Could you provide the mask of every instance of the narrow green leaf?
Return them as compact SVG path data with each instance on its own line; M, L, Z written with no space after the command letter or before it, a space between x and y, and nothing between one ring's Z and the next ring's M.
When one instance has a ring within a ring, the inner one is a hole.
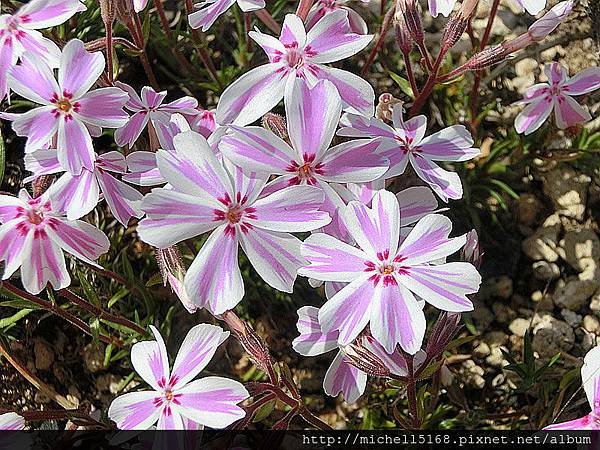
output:
M410 97L410 98L414 98L411 86L409 81L402 77L401 77L393 72L390 71L389 74L393 81L396 82L402 91L404 93Z
M82 271L78 271L78 277L86 298L89 301L96 306L100 308L101 304L97 294L95 290L85 275Z
M20 320L22 318L26 316L32 311L34 310L30 309L22 309L11 316L0 319L0 328L6 328L14 324Z

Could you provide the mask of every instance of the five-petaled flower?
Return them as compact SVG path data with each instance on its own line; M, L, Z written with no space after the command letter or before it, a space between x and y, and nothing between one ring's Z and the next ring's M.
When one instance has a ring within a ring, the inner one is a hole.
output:
M52 69L33 53L29 52L23 56L20 64L12 68L8 76L9 87L23 97L44 106L34 108L23 114L11 115L13 128L18 136L27 136L26 154L45 147L56 137L56 147L59 161L62 167L74 175L79 175L83 169L93 170L95 158L91 135L97 136L101 134L103 128L119 128L127 122L128 117L123 108L128 98L127 94L117 87L108 87L89 91L104 70L105 61L101 52L90 53L86 51L83 42L71 39L63 49L58 72L58 84L55 78Z
M466 262L437 263L458 250L465 244L465 236L448 238L452 226L449 219L439 214L430 214L420 220L400 244L400 217L398 199L390 192L383 190L374 195L371 209L359 202L350 202L342 214L342 219L359 249L326 234L318 233L311 235L302 245L302 255L311 263L299 270L298 274L324 281L336 281L349 283L327 301L319 313L319 322L324 333L339 330L339 345L348 345L369 323L372 336L391 354L398 342L406 352L413 354L420 349L427 324L421 306L414 295L442 310L459 312L472 310L473 306L466 294L477 292L481 278L474 266Z
M584 363L581 369L581 376L585 392L592 411L587 415L578 419L573 420L548 426L543 429L548 430L600 430L600 345L590 350L586 355L584 359Z
M198 133L188 131L174 136L175 151L159 150L156 157L160 173L173 188L156 188L143 199L142 210L148 215L137 226L141 239L161 249L213 230L186 274L184 284L189 297L197 306L206 308L214 314L220 314L236 305L244 296L244 286L238 263L238 248L240 244L259 275L271 286L281 291L292 292L297 271L305 262L300 253L300 240L288 233L310 231L326 225L330 222L329 214L320 210L324 197L322 190L312 186L291 186L269 195L262 196L267 177L247 176L238 168L218 160L207 141Z
M292 14L286 15L279 39L256 31L249 32L250 36L263 48L269 59L269 63L252 69L234 82L224 91L217 106L216 117L219 124L233 123L241 126L249 124L262 116L276 106L284 96L290 99L294 78L304 78L311 86L321 79L330 80L336 87L347 110L370 116L374 111L374 91L367 81L356 75L346 71L323 65L352 56L365 48L372 39L372 35L363 35L355 33L350 29L347 10L337 10L326 15L307 32L300 18Z
M143 215L140 208L143 196L137 190L114 177L111 173L118 174L125 174L127 170L126 158L118 151L111 151L96 157L93 172L84 168L79 175L75 176L67 172L62 175L50 188L50 198L55 208L65 212L69 220L74 220L84 216L93 210L100 200L101 192L115 218L126 227L130 217L139 217ZM58 160L56 149L42 149L25 156L25 167L34 174L23 181L31 181L42 175L64 172Z
M63 250L91 265L98 266L93 261L109 249L109 240L98 228L79 220L69 220L51 204L48 191L38 198L31 198L24 188L17 197L0 195L0 260L5 262L4 273L2 279L7 279L21 266L21 281L28 292L37 294L45 288L49 281L55 290L66 288L70 283L70 277L66 267Z
M238 5L243 12L248 12L255 11L265 8L265 0L205 0L193 6L200 9L192 13L188 17L191 28L196 29L200 28L204 31L206 31L212 26L219 16L226 12L231 6L237 2Z
M403 174L409 162L419 177L424 181L445 201L449 199L461 199L463 191L459 175L442 169L435 161L452 161L457 162L469 160L480 154L479 149L472 147L473 140L468 130L463 125L453 125L426 137L427 117L422 114L405 121L401 104L396 104L393 110L393 127L376 118L368 118L352 114L346 114L341 121L342 127L337 133L343 136L376 138L381 142L378 152L390 160L390 168L383 177L390 178Z
M5 14L0 16L0 102L8 92L7 77L11 67L17 62L18 58L27 51L33 52L50 67L58 67L60 58L60 50L54 42L46 38L37 30L52 27L62 24L78 12L83 11L87 8L78 0L31 0L19 8L13 15Z
M566 68L557 63L557 61L545 66L545 72L548 78L548 83L539 83L528 88L523 99L515 104L528 104L515 120L515 127L518 133L530 134L537 130L546 120L554 109L555 124L561 129L592 120L589 112L582 107L571 97L588 93L600 88L600 68L594 67L586 69L569 79Z
M340 9L347 11L350 29L354 32L360 34L368 34L368 28L366 23L362 17L354 10L346 6L347 0L318 0L311 8L306 19L306 29L309 30L324 16ZM362 0L364 4L366 2Z
M212 359L218 347L230 335L217 325L199 324L191 329L184 339L171 370L165 344L156 327L150 326L156 340L139 342L131 348L131 358L133 366L141 378L154 389L150 391L131 392L118 397L111 404L108 411L109 418L114 421L119 429L128 430L138 429L145 430L157 423L157 428L161 430L197 429L197 424L214 428L223 428L244 417L246 413L238 404L248 398L249 394L241 383L227 378L211 376L193 380Z
M142 88L141 95L138 95L132 87L124 83L116 82L115 85L125 91L129 95L129 99L124 107L134 113L125 125L115 131L115 141L118 146L133 145L139 137L150 121L155 130L156 130L160 124L165 124L169 122L172 114L178 113L186 115L195 115L200 112L196 109L198 103L196 99L186 96L174 101L164 104L163 103L167 95L167 91L163 91L158 93L150 87L146 86Z

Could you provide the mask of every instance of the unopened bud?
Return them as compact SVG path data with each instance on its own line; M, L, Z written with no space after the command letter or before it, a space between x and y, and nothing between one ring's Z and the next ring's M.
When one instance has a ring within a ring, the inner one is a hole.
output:
M466 238L466 242L461 251L461 259L468 262L472 263L475 267L479 268L481 265L483 254L480 244L478 236L476 230L473 229L467 233Z
M400 50L404 55L408 55L412 51L413 45L413 40L409 31L406 24L402 11L398 7L394 20L394 25L396 41Z
M134 7L133 0L104 0L106 1L110 1L114 3L115 15L120 22L124 24L131 22L133 14L136 14Z
M178 247L176 245L163 249L156 249L155 252L159 270L163 279L163 285L166 286L168 284L180 300L189 313L193 313L197 310L197 306L191 301L186 292L183 283L186 272Z
M358 343L355 343L343 348L343 352L350 363L351 364L369 376L384 378L388 378L391 372L385 365L381 359Z
M572 10L573 4L572 0L571 0L558 3L539 19L530 26L528 32L534 41L540 41L557 28L566 18Z
M41 175L32 182L33 198L36 198L42 195L50 186L52 182L54 177L51 175Z
M465 31L476 9L479 0L465 0L461 5L460 9L454 14L450 18L447 24L442 40L442 50L447 51L451 48L458 42Z
M461 314L452 312L442 312L433 327L426 348L425 353L433 357L440 355L446 348L454 336L458 331L460 327L459 323L460 323Z
M503 61L508 55L503 45L497 45L492 47L489 47L477 53L470 58L466 63L466 67L471 70L480 70Z
M398 6L403 16L406 27L412 38L417 44L419 46L424 45L424 32L419 11L417 9L416 0L399 0Z
M262 126L266 129L272 132L279 137L284 140L288 139L286 120L283 116L273 113L269 112L263 116L262 121Z

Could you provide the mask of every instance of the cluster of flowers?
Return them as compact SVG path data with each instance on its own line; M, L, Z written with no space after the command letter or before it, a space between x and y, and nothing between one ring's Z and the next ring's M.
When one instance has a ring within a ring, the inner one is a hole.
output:
M235 307L244 297L244 285L237 259L240 245L256 272L273 288L291 293L298 274L307 277L315 287L324 281L327 300L322 308L300 308L295 350L306 356L340 349L324 381L326 393L355 401L364 391L367 375L352 364L348 351L358 341L397 375L407 372L403 354L415 355L417 365L426 328L423 306L426 302L443 311L461 312L473 309L467 295L477 291L482 278L469 262L446 262L446 258L466 246L467 236L450 237L452 223L437 212L436 194L443 202L463 197L459 175L444 169L437 163L467 161L480 154L465 126L454 125L428 135L425 115L405 119L402 105L394 106L391 125L374 116L375 93L369 83L355 74L325 65L357 54L372 41L361 18L339 2L319 2L305 25L297 15L286 15L279 38L253 30L250 35L267 54L268 63L249 71L225 89L214 112L204 110L189 96L165 104L166 94L145 86L139 94L123 83L93 89L106 67L102 53L89 53L81 40L69 40L62 50L35 30L60 24L85 7L77 0L33 0L13 15L0 17L0 87L3 98L11 91L40 106L21 114L2 113L17 135L26 137L26 168L34 174L27 181L51 174L61 174L45 193L33 198L23 189L18 198L0 194L0 261L5 261L4 280L20 269L24 289L36 295L50 283L55 290L71 284L62 250L91 265L110 248L103 232L80 219L104 199L117 220L125 226L132 217L141 218L137 230L142 241L164 250L182 241L211 232L187 272L168 279L188 309L205 308L217 316ZM238 382L214 376L192 381L228 335L218 327L203 324L190 330L170 372L164 342L154 328L155 341L137 343L132 350L133 366L154 391L129 393L114 400L108 413L121 429L146 428L158 423L158 428L225 427L245 414L237 404L249 396ZM565 82L566 71L553 64L549 70L550 85L535 85L524 100L530 103L517 121L517 129L528 132L541 125L554 105L559 127L590 118L570 97L598 88L598 70L589 70ZM159 151L96 153L91 139L112 128L117 146L133 146L146 127L159 139ZM192 26L207 28L235 1L208 2L189 18ZM288 131L279 134L251 124L284 100ZM387 181L404 173L409 163L426 186L409 188L395 195L385 189ZM237 0L242 10L264 8L263 1ZM540 20L553 20L553 30L565 17L551 12ZM155 187L145 197L130 184ZM293 233L312 232L303 243ZM331 146L335 135L350 139ZM447 6L431 10L448 14Z

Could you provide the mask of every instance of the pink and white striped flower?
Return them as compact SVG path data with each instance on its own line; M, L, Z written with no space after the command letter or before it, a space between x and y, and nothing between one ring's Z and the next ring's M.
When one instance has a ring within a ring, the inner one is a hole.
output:
M387 179L403 174L409 162L418 176L429 185L440 198L445 201L449 199L461 199L463 192L462 186L459 176L455 173L444 170L435 162L440 161L460 162L469 160L479 155L480 151L476 148L471 148L474 142L468 130L463 125L453 125L426 137L427 119L423 114L404 121L403 116L402 104L397 104L393 110L393 127L376 118L367 118L352 114L346 114L341 121L342 128L337 133L342 136L372 138L377 138L380 143L378 152L390 160L390 168L383 177Z
M191 28L196 29L200 28L205 32L211 27L218 18L221 15L237 2L238 5L243 12L247 12L256 11L265 8L265 0L205 0L200 3L193 5L200 10L191 13L188 18Z
M150 326L156 340L139 342L132 347L131 354L132 365L140 377L152 387L151 391L131 392L118 397L111 404L108 411L109 418L114 421L119 429L128 430L145 430L156 424L158 430L170 430L189 429L190 423L196 430L198 424L212 428L223 428L244 417L246 413L238 404L248 398L249 394L242 384L237 381L221 377L211 376L193 380L207 365L219 346L230 334L217 326L206 324L199 324L190 330L183 341L171 371L165 344L158 330L154 327Z
M102 128L118 128L126 123L128 116L122 109L128 98L127 94L115 86L89 91L104 70L105 60L101 52L90 53L85 50L83 42L71 39L64 48L61 57L57 83L51 68L32 52L24 54L20 64L12 68L8 76L9 87L16 93L29 100L42 105L23 114L11 116L13 128L18 136L28 136L25 151L29 153L47 146L56 136L56 146L60 165L74 175L79 175L83 169L93 170L95 158L91 135L99 135Z
M5 262L4 273L2 279L7 279L21 266L21 280L25 289L32 294L37 294L45 288L48 282L57 290L67 287L70 283L70 277L66 267L63 250L89 264L97 266L93 261L109 249L109 240L98 228L79 220L68 220L61 212L56 210L51 203L48 192L34 199L23 188L17 197L0 195L0 260Z
M15 431L22 430L25 426L25 421L23 417L18 414L14 412L7 412L9 413L0 414L0 431Z
M60 25L69 19L78 12L83 11L87 8L78 0L31 0L23 5L12 15L6 14L0 15L0 102L8 93L7 76L11 68L25 52L33 52L50 67L58 67L60 58L60 50L54 42L46 38L37 30Z
M340 9L347 11L350 28L354 33L361 34L368 34L368 28L366 23L362 17L354 10L346 6L349 0L318 0L311 9L306 19L306 29L309 30L324 16Z
M172 115L176 113L194 115L198 113L196 109L198 103L196 99L186 96L174 101L164 104L163 103L167 95L167 91L162 91L158 93L150 87L146 86L142 88L141 95L138 95L132 87L124 83L116 82L115 85L123 90L129 95L129 99L125 105L125 108L133 113L125 125L115 131L115 141L119 147L127 145L132 146L137 140L150 121L155 130L156 130L160 124L168 124Z
M388 160L375 152L380 144L374 140L367 144L362 140L356 140L329 147L335 133L342 109L342 101L334 85L326 80L319 81L311 88L304 80L296 79L290 96L285 99L287 115L287 127L291 146L273 133L261 127L248 127L230 126L231 133L221 139L218 147L224 156L245 170L266 176L279 175L267 188L270 193L291 185L306 185L319 186L326 194L324 208L333 218L338 208L345 205L340 195L331 187L329 183L366 182L377 179L387 171Z
M515 128L518 133L530 134L540 128L553 111L557 127L563 129L592 120L589 112L581 106L571 97L588 93L600 88L600 68L596 67L589 68L570 78L566 68L556 62L545 66L545 72L548 78L548 83L541 83L531 86L525 93L524 99L515 104L527 104L524 110L515 118Z
M482 278L471 263L455 262L433 265L461 248L465 243L465 236L448 238L452 225L448 218L438 214L429 214L420 220L400 244L400 215L398 200L392 193L382 190L373 197L371 209L359 202L350 202L342 215L344 223L359 249L326 234L319 233L311 235L302 245L302 255L311 263L299 270L298 274L324 281L333 281L349 283L327 301L319 313L319 322L324 333L339 331L339 345L348 345L369 324L372 335L390 354L398 342L409 354L415 354L421 347L426 325L422 307L414 295L442 310L457 312L473 310L473 305L466 295L477 291Z
M65 212L69 220L74 220L82 217L92 211L101 199L101 194L106 201L114 217L126 227L130 217L141 217L143 214L140 209L143 196L137 190L118 179L113 174L125 174L127 170L126 158L118 151L111 151L96 157L93 172L84 168L79 175L75 176L66 171L50 188L50 198L55 209ZM57 151L53 149L43 150L25 155L25 168L33 173L32 177L25 178L24 182L29 182L42 175L65 172L58 160Z
M241 170L218 160L208 143L200 134L190 131L174 136L175 152L159 150L156 155L159 171L172 188L156 188L144 198L142 209L148 216L139 223L138 232L142 240L161 249L213 230L185 275L184 285L189 297L197 306L207 308L212 314L220 314L236 305L244 296L244 287L238 263L238 248L240 244L257 273L271 286L281 291L292 292L297 270L305 263L300 254L301 241L289 233L310 231L330 223L329 214L319 210L325 197L319 188L311 186L291 186L269 195L262 196L267 177L245 176Z
M337 10L326 15L307 32L300 18L292 14L286 15L279 39L257 31L252 31L248 34L263 48L269 59L269 63L252 69L234 82L223 92L217 107L216 119L219 124L233 124L243 126L255 121L276 106L285 95L287 101L291 100L293 81L297 78L303 78L311 87L319 80L329 80L335 85L344 103L344 107L349 111L371 116L374 112L374 92L372 87L359 76L343 70L326 66L325 64L345 59L357 53L367 46L373 36L354 33L350 28L347 10Z
M292 343L294 350L304 356L317 356L337 349L338 351L335 357L327 371L323 381L324 392L328 395L334 397L341 393L347 403L354 403L364 393L367 379L367 374L351 364L348 358L338 343L339 332L335 330L324 334L318 321L319 309L311 306L306 306L298 309L298 316L297 329L300 334ZM375 341L370 337L364 337L363 342L376 357L394 374L400 376L405 376L407 372L406 360L397 352L389 354Z
M595 347L587 353L584 359L584 363L581 369L581 376L585 392L590 406L592 410L589 414L581 418L545 427L544 430L600 430L600 347Z

